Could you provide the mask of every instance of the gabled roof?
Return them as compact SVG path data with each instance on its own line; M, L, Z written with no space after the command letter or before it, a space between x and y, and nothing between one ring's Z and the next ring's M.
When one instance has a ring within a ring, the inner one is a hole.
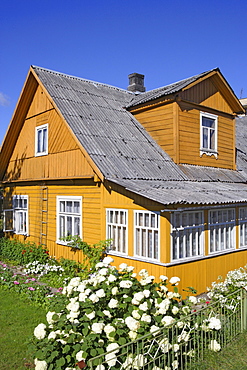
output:
M144 128L126 108L135 100L139 104L142 98L154 99L163 94L183 88L209 75L211 71L198 75L171 85L136 96L131 92L111 86L75 77L38 67L32 66L26 83L23 89L23 94L28 94L29 102L38 84L42 86L46 94L81 147L86 156L94 165L94 170L102 175L101 179L111 181L133 192L166 205L182 203L187 204L199 204L243 202L247 201L247 192L246 177L242 176L240 172L221 169L215 169L198 166L179 166L174 163L167 153L162 150ZM6 138L1 155L1 163L3 167L7 165L8 158L10 157L11 149L8 145L8 136L14 132L16 139L22 123L16 117L23 119L19 112L23 111L22 106L24 98L21 96ZM13 122L17 128L13 130Z

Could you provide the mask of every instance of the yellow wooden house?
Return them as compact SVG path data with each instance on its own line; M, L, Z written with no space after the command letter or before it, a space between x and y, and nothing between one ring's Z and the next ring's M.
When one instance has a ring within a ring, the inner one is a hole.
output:
M124 262L135 267L136 272L144 268L157 277L161 275L181 277L181 287L192 286L202 293L219 276L247 263L247 174L243 135L246 126L242 120L239 132L239 146L236 150L235 117L245 111L219 69L214 69L161 88L145 92L143 75L134 73L129 76L129 85L127 90L75 77L38 67L31 66L1 149L0 163L1 181L4 188L4 226L6 235L46 246L52 256L70 258L81 258L79 253L74 254L62 238L67 235L78 235L90 245L106 239L113 239L108 254L114 258L114 266Z

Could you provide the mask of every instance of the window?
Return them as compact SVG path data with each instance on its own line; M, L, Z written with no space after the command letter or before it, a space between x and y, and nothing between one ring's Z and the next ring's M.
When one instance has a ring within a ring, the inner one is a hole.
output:
M134 228L135 250L135 254L136 256L148 258L158 260L159 258L159 214L154 212L146 211L135 211L134 218Z
M244 207L239 209L239 224L240 242L240 247L246 247L247 245L247 207Z
M200 113L200 132L201 130L200 137L200 155L204 154L209 155L214 155L217 159L217 131L218 117L215 115L207 113L201 112Z
M124 254L127 254L127 210L107 209L106 218L107 218L106 223L106 233L107 239L112 239L111 250L117 252Z
M203 211L192 211L190 212L184 212L174 213L172 216L172 234L171 232L172 240L172 257L171 255L172 260L176 260L194 257L202 256L204 252L204 245L203 234L204 228Z
M235 235L235 209L220 209L218 210L213 210L209 211L209 234L210 232L209 241L210 245L209 246L209 253L213 253L230 249L234 249Z
M28 235L28 196L26 195L16 195L14 196L13 197L13 209L10 209L4 210L4 231L11 231L17 234Z
M73 236L77 235L82 238L82 230L81 226L82 222L82 197L77 197L71 196L69 197L57 197L57 239L61 242L65 244L67 243L61 239L67 236Z
M46 125L38 126L36 127L35 136L35 155L38 156L47 155L48 153L48 124L44 124Z

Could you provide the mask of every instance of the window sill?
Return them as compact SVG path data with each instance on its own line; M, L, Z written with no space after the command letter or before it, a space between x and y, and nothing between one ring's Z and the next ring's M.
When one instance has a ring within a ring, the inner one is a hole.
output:
M211 150L207 149L200 149L200 156L201 158L203 154L206 154L208 156L215 156L216 160L218 156L218 152L216 151Z

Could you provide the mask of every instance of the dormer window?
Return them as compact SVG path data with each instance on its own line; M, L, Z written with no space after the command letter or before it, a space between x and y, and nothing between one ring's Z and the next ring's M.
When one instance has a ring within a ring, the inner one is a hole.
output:
M200 112L200 157L203 154L210 155L214 155L217 159L217 135L218 117L215 115L203 112Z
M36 128L35 137L35 156L40 156L49 154L48 153L48 124L44 124L46 125L37 126Z

